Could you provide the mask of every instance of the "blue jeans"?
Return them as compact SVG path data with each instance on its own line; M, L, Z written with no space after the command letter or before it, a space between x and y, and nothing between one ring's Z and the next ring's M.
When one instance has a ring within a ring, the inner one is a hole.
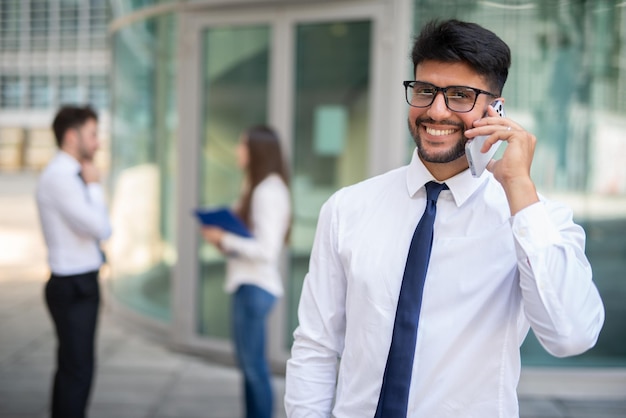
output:
M271 384L271 376L265 354L266 319L276 300L275 296L257 286L251 285L242 285L236 291L233 298L233 331L235 350L238 364L243 374L244 380L246 418L271 418L273 409L273 394Z

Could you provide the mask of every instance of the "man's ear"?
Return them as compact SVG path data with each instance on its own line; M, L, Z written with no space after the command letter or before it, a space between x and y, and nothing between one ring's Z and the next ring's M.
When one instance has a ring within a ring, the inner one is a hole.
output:
M70 128L64 133L63 140L61 145L61 149L66 150L75 148L78 137L76 130L72 128Z

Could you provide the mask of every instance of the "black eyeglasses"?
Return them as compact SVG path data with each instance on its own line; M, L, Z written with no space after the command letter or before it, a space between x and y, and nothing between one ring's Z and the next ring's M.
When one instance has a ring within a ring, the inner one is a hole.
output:
M452 111L461 113L470 112L473 108L480 93L494 97L498 97L495 94L476 88L465 86L457 86L439 87L429 83L418 81L404 81L403 84L405 88L407 103L413 107L424 108L429 106L434 102L435 98L440 91L443 93L444 98L447 108Z

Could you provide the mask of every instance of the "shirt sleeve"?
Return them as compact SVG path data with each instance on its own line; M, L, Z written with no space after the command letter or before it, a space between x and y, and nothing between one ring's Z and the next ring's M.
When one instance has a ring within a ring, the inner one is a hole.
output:
M112 231L109 219L107 206L105 202L104 193L101 185L97 183L84 184L79 177L67 179L59 176L46 183L44 187L48 187L47 196L54 201L54 207L58 209L59 213L76 233L99 240L109 239Z
M289 194L286 186L269 183L260 185L253 193L251 207L253 230L253 237L248 238L227 232L221 242L223 249L228 253L233 253L238 256L256 260L271 261L279 257L290 221L290 203Z
M512 228L516 248L524 310L525 315L542 346L554 356L562 357L580 354L595 345L604 320L604 308L598 291L592 280L592 270L584 252L585 244L585 234L583 228L573 222L571 209L559 204L542 201L521 210L512 220Z
M336 199L331 198L321 209L315 238L310 260L309 272L305 278L298 310L299 325L294 333L294 343L292 347L291 356L287 363L285 401L287 416L294 418L303 417L330 417L335 392L338 360L343 350L343 341L345 333L345 314L346 280L338 252L338 228L335 210Z

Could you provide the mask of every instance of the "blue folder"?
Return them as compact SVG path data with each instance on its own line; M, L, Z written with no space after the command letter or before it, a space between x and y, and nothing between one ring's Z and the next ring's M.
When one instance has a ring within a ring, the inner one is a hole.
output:
M215 208L211 209L196 209L194 212L202 224L208 226L217 226L232 233L245 237L252 237L252 235L242 220L235 215L231 209L227 208Z

